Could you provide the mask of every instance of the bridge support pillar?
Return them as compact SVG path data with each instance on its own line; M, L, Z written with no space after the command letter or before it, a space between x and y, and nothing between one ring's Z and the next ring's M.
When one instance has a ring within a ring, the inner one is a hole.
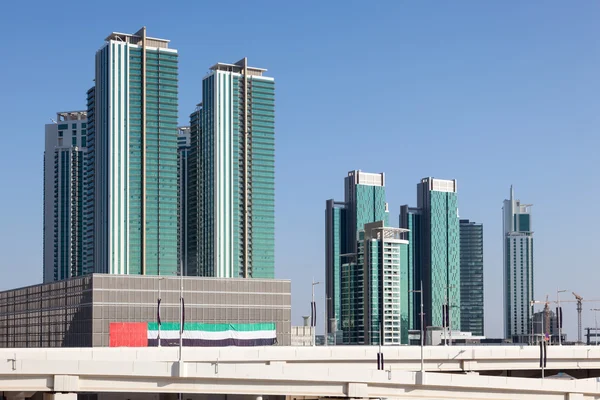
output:
M349 382L347 385L346 393L347 397L356 398L367 398L368 396L368 385L365 383L361 383Z
M44 393L43 396L43 400L77 400L77 393Z
M426 373L424 372L419 371L417 372L416 373L415 380L418 385L422 385L426 384Z

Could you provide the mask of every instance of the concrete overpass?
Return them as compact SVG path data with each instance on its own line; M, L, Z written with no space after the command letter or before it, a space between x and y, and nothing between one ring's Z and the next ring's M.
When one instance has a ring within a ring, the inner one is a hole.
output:
M182 362L178 361L178 348L72 348L50 349L0 349L0 390L9 398L27 398L36 393L46 393L48 397L72 399L78 393L100 393L102 398L134 399L137 395L186 393L184 399L196 399L232 395L302 398L415 398L508 399L595 399L600 398L600 384L596 378L600 373L600 348L593 346L555 346L548 349L547 376L559 371L582 379L536 379L540 375L538 347L528 346L438 346L425 348L425 374L420 373L420 348L416 346L384 347L385 371L378 371L376 367L377 346L287 347L274 346L254 348L231 347L215 348L183 348Z

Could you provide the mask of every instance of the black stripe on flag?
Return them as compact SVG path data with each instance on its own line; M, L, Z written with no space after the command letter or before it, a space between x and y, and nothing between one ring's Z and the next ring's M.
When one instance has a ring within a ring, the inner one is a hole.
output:
M311 325L312 327L316 327L316 302L312 301L314 302L311 302Z

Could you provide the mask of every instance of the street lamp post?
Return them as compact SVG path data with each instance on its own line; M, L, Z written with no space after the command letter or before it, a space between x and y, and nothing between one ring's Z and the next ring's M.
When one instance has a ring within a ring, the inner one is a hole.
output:
M183 314L184 316L183 303L183 264L182 265L181 263L179 272L180 278L180 324L179 357L179 361L183 360L182 359L182 348L183 332L184 328L183 323L184 325L184 319Z
M180 322L179 345L179 368L182 369L182 350L184 323L184 311L183 288L184 284L183 277L184 273L183 272L183 263L180 263L179 273L180 277ZM182 400L183 397L181 391L179 394L179 400Z
M562 311L560 306L560 302L559 293L565 292L568 290L559 290L557 287L557 316L556 316L558 328L559 344L559 346L562 346Z
M423 294L422 279L420 285L420 290L411 290L410 292L416 293L420 293L420 319L421 323L420 324L420 337L421 355L420 353L421 361L421 373L424 373L424 317Z
M319 282L315 282L313 277L312 286L312 292L311 313L312 316L311 325L313 325L312 345L315 346L316 344L316 320L317 316L316 316L315 295L315 285L317 285L321 283Z

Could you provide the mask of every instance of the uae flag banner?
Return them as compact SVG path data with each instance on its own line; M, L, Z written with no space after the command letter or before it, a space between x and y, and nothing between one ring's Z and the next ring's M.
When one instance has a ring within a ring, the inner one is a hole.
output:
M182 336L183 346L203 346L207 347L230 346L259 346L272 345L276 344L276 330L275 323L250 323L230 324L184 323L184 329L181 334L179 323L169 322L163 322L161 325L160 338L161 346L179 346L180 333ZM158 323L148 323L147 335L148 341L148 346L158 346Z

